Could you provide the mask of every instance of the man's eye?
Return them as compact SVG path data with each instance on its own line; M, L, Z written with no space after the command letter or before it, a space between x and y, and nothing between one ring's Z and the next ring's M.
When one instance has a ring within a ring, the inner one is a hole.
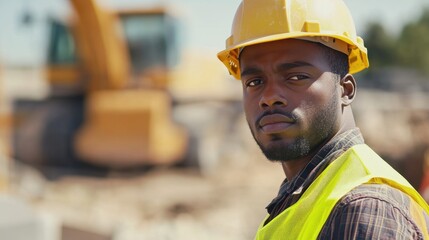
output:
M308 78L308 76L304 75L294 75L294 76L287 78L290 80L302 80Z
M262 84L262 80L260 79L253 79L255 80L251 80L246 83L247 88L248 87L252 87L257 86L261 84Z

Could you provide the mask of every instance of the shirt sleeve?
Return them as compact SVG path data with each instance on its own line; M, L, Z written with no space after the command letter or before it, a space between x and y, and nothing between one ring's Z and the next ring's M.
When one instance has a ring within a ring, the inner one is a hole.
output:
M403 193L386 185L378 184L365 184L360 186L348 194L335 206L323 228L319 235L318 239L405 239L423 239L423 235L415 222L412 218L409 209L411 199Z

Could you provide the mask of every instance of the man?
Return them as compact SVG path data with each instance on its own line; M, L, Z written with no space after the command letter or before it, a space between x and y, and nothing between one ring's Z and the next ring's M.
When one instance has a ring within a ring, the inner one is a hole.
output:
M218 54L219 59L223 62L233 76L242 82L246 118L254 138L267 158L281 163L286 176L278 195L267 207L268 215L258 230L256 239L428 239L428 205L410 184L366 145L354 121L351 104L356 95L356 82L352 74L368 67L367 51L361 38L357 37L353 21L349 12L342 0L243 0L236 13L233 24L231 37L227 39L226 49Z

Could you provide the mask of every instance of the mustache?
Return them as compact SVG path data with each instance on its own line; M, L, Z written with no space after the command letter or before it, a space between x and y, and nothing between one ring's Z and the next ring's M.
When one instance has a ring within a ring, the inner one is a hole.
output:
M297 115L292 113L293 112L288 112L277 109L273 109L275 110L267 110L261 113L257 118L254 125L259 126L262 119L263 118L267 116L275 114L279 114L284 116L292 120L292 122L297 122L299 118L298 117Z

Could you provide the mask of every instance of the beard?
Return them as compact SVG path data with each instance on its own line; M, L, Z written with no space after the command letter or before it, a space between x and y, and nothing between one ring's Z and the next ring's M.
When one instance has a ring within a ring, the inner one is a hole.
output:
M317 149L335 135L336 129L337 115L336 115L338 99L336 97L332 97L330 102L323 108L318 111L309 122L309 129L300 132L299 136L295 137L291 142L286 143L282 141L284 137L279 134L272 135L269 143L264 145L256 137L254 130L251 127L251 132L256 142L267 159L274 161L286 162L304 157ZM297 119L298 123L300 118L292 113L294 119Z

